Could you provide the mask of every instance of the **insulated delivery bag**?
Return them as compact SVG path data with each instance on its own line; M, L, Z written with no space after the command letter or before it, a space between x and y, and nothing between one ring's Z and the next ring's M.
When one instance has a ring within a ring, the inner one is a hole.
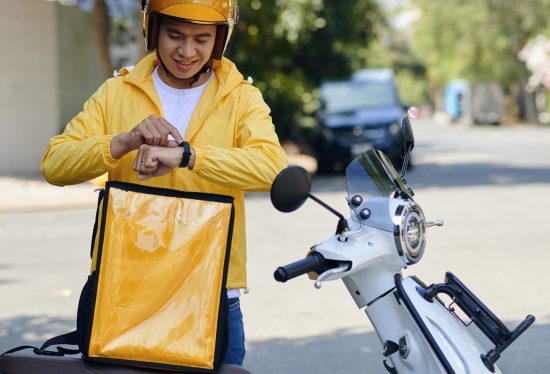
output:
M107 182L105 189L100 191L92 244L92 262L90 274L80 296L77 318L77 330L48 340L40 349L33 349L36 354L61 354L81 352L84 359L93 362L123 364L147 368L195 373L215 373L221 364L227 343L227 317L228 311L226 285L234 216L233 198L229 196L171 190L119 182ZM56 351L47 351L47 347L59 344L77 344L79 349L74 351L59 346Z

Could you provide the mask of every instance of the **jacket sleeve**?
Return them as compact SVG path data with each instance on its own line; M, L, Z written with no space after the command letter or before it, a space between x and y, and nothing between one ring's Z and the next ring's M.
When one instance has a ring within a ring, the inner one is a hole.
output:
M209 146L194 147L196 157L193 172L197 173L200 177L214 183L230 188L239 189L245 191L269 191L272 183L276 176L288 163L286 155L279 142L270 114L270 109L264 101L259 90L247 85L247 97L243 98L244 103L238 119L235 148L225 148Z
M84 105L83 110L68 123L63 133L50 139L47 149L43 157L41 165L43 175L49 183L60 186L75 184L90 180L103 174L113 168L118 161L111 156L110 145L113 135L107 133L106 111L107 107L107 81L98 90Z

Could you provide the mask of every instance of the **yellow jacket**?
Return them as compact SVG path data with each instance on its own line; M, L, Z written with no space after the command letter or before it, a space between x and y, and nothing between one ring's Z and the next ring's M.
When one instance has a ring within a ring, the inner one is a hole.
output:
M231 288L246 288L246 260L244 191L268 191L277 173L287 165L286 155L280 145L270 115L270 109L265 103L259 90L249 84L238 71L234 64L226 58L214 64L215 78L209 82L192 117L184 137L196 151L196 158L193 170L175 168L170 174L140 182L131 167L137 151L130 152L118 160L112 158L110 151L110 140L118 134L129 131L149 115L162 116L160 100L153 83L152 72L157 63L156 56L151 54L141 60L131 72L123 69L120 77L108 79L85 104L83 110L67 125L63 134L53 137L42 160L42 172L48 182L60 186L79 183L90 180L108 172L109 179L158 187L230 195L235 198L235 221L227 286Z

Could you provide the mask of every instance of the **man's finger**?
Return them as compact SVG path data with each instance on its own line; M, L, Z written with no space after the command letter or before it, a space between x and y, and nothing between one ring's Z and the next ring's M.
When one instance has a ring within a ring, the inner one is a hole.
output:
M152 137L151 142L146 143L154 146L158 146L160 143L162 136L161 132L158 128L158 122L153 122L150 124L148 124L147 129L148 129Z
M164 147L167 146L168 140L169 132L165 131L162 131L161 134L161 139L159 145Z
M159 119L163 125L174 138L179 145L183 140L183 138L178 129L171 124L165 119L163 118L159 118Z
M133 166L133 170L137 172L139 172L140 171L139 166L140 168L141 152L142 154L141 150L139 150L136 155L134 161Z
M141 172L149 174L154 172L159 166L159 162L157 161L153 161L146 159L144 163L142 163Z
M155 154L159 148L155 146L142 146L143 151L141 156L140 165L140 172L143 173L149 174L157 169L159 163L156 155Z
M171 148L178 147L179 145L179 143L173 140L169 140L166 145L166 147Z
M158 144L158 145L163 146L165 146L169 135L170 134L168 128L167 130L165 123L167 121L162 118L155 118L154 124L155 126L156 131L158 131L160 138Z
M162 164L159 164L157 169L151 173L151 176L154 177L162 176L169 173L169 172L173 169Z
M138 127L139 134L140 134L146 144L152 144L154 140L154 138L150 130L148 129L152 126L153 126L151 121L147 117Z
M134 170L138 172L138 173L142 171L143 165L145 163L150 147L144 144L139 147L139 148L134 161Z

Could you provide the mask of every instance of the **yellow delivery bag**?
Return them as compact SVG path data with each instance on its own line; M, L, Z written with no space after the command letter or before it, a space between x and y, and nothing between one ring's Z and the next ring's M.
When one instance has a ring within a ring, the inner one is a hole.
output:
M92 266L90 275L80 297L76 331L70 337L77 342L85 360L130 365L168 370L204 373L214 373L221 364L227 343L227 300L226 283L234 218L233 198L229 196L171 190L119 182L108 182L100 194L92 244ZM49 345L63 343L54 339Z

